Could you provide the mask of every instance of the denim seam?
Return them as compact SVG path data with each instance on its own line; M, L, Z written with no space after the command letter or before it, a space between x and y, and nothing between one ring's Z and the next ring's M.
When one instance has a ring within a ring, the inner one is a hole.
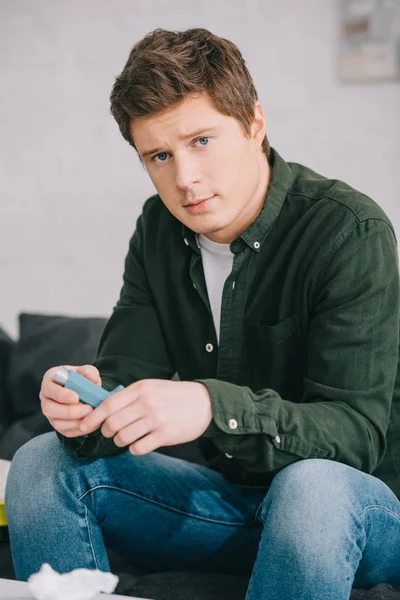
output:
M390 510L384 507L377 505L371 505L366 507L360 517L360 521L365 520L365 516L368 510L379 510L383 511L394 517L400 524L400 520L398 516ZM357 547L357 542L365 529L364 525L361 530L355 539L355 546L352 551L348 559L349 564L351 562L358 546ZM368 541L368 536L367 539Z
M256 522L260 522L260 523L263 528L265 524L265 520L262 518L261 514L262 510L263 509L267 494L260 500L260 501L255 513L254 517Z
M85 519L88 532L89 543L91 548L92 553L96 569L98 569L98 565L94 548L92 540L90 525L88 518L88 510L85 504Z
M258 521L258 515L260 510L260 506L264 503L267 491L261 500L260 500L253 513L253 517L254 525L253 529L254 537L255 549L256 555L258 552L259 545L261 539L262 531L264 524Z
M249 529L253 529L254 528L242 523L221 521L198 516L166 505L160 502L154 500L145 496L125 490L113 486L105 485L99 485L88 490L77 499L80 501L87 495L92 492L98 489L109 489L124 493L133 496L151 503L170 511L203 521L223 525L237 527L241 527Z

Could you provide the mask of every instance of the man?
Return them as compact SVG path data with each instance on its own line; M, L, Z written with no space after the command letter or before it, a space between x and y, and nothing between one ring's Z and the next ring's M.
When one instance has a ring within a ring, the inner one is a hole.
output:
M111 109L123 136L136 150L157 191L145 204L129 246L120 297L103 333L95 366L75 367L78 372L110 390L120 384L127 386L94 409L78 402L76 394L52 383L56 367L45 374L40 395L43 411L57 433L42 435L20 449L11 466L6 501L13 557L18 579L24 579L46 561L61 573L79 567L109 569L105 544L148 570L198 570L251 574L246 600L299 598L333 600L349 598L352 585L366 588L381 582L400 584L400 409L398 388L399 283L395 234L388 218L374 202L342 182L327 179L300 165L287 163L268 145L263 111L249 73L236 45L199 28L183 32L155 31L136 44L111 93ZM205 467L152 452L161 447L197 440L209 466ZM181 381L170 381L176 371Z

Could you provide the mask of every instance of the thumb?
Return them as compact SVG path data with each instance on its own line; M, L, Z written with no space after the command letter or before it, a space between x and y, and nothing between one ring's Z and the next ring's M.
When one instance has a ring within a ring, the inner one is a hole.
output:
M76 370L77 372L93 382L100 386L102 385L102 383L99 370L94 366L92 365L82 365L84 366L77 367Z

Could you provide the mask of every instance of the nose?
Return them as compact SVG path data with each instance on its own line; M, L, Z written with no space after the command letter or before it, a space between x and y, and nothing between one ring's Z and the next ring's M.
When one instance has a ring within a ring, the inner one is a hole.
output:
M188 190L195 184L199 182L200 178L196 162L193 158L186 155L187 156L175 156L175 181L178 188L184 191Z

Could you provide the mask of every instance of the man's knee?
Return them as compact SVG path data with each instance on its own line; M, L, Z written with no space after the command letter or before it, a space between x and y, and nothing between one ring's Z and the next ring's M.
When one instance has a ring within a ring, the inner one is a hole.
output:
M332 461L319 459L308 459L294 463L280 471L274 479L260 509L260 515L266 535L274 538L274 543L283 550L292 552L293 556L300 554L304 560L311 556L313 561L325 561L329 560L332 549L345 547L354 528L352 512L354 488L351 484L351 473L345 471L351 468Z
M32 501L35 495L40 495L43 499L46 494L46 490L57 472L58 474L63 467L62 463L66 463L70 458L54 432L50 432L36 437L24 444L16 453L13 458L7 480L6 493L6 510L10 511L13 507L14 502L21 503Z
M354 477L361 473L353 468L338 462L324 459L308 459L295 462L281 470L275 477L272 483L271 489L277 493L282 493L294 495L297 501L303 501L309 504L312 498L325 497L330 498L332 494L336 497L341 494L351 493L351 490Z
M337 526L346 521L350 513L354 492L353 478L357 471L347 466L337 462L321 459L309 459L296 462L283 469L276 475L264 500L260 515L264 521L272 511L276 518L280 515L285 522L295 520L299 527L303 527L308 530L318 521L329 522L329 528Z
M54 432L50 432L35 437L24 444L16 453L13 458L9 476L12 477L14 473L20 473L21 471L27 475L33 474L40 475L44 467L50 467L56 462L58 463L60 459L65 452L59 440Z

